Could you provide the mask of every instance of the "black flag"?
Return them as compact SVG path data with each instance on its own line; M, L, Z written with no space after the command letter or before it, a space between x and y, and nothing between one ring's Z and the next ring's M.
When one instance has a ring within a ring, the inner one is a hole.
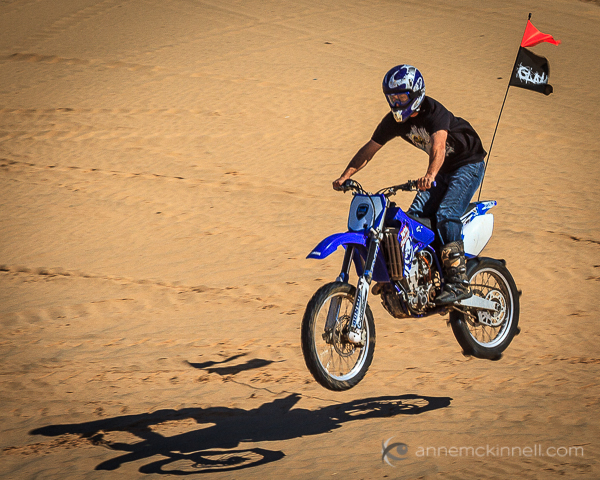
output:
M531 90L539 92L549 96L553 91L552 86L548 84L549 72L549 65L546 58L535 54L526 48L520 47L509 85Z

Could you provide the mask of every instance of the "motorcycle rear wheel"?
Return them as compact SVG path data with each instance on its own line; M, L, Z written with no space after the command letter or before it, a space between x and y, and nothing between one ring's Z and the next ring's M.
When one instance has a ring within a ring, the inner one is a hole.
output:
M365 375L372 361L375 345L375 328L373 316L369 306L366 306L363 328L363 343L361 347L347 341L347 333L357 288L347 283L334 282L325 285L316 292L308 303L302 322L301 333L302 351L307 367L317 382L328 390L341 391L349 389L359 383ZM332 325L327 328L327 321L330 309L338 313L330 316Z
M471 291L475 294L495 302L499 305L498 311L494 313L479 311L471 315L456 311L450 312L450 322L454 334L465 354L480 358L496 360L502 356L502 352L507 348L517 333L520 309L519 300L519 293L513 278L503 262L487 258L470 260L467 265L467 277L469 278Z

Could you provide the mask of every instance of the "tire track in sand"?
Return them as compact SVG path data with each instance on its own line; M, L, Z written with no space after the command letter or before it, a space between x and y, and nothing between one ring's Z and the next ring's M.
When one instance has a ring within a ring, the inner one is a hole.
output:
M212 297L216 297L240 304L253 304L262 310L281 309L279 305L273 304L274 299L272 294L260 296L256 295L256 287L242 289L236 286L229 286L222 288L211 287L204 285L186 285L175 282L170 282L148 279L139 279L123 276L84 272L79 270L68 270L61 267L32 267L24 265L18 265L0 264L0 274L10 274L18 276L28 277L35 281L35 278L50 280L55 278L90 279L115 283L121 285L139 286L167 290L178 294L206 294ZM298 312L294 310L280 312L279 314L294 315ZM132 298L112 299L118 301L128 301Z
M55 55L47 55L36 53L26 48L16 48L17 52L8 55L0 56L0 64L12 62L23 62L37 64L79 66L84 68L107 69L122 69L151 76L156 80L162 80L173 77L199 79L208 79L219 83L228 82L237 86L251 82L266 88L288 93L290 87L279 82L267 80L262 77L247 76L239 78L207 71L207 65L193 70L188 69L178 70L158 65L144 64L119 60L69 58ZM53 76L46 75L44 79L39 79L37 83L27 86L20 86L20 91L26 90L45 83L52 82L74 75L78 71L70 71ZM309 91L321 92L320 88L316 85L307 86L303 84L302 89Z
M109 61L98 59L82 59L75 57L68 58L55 55L44 55L36 53L19 52L0 57L0 63L11 62L17 62L40 63L56 65L64 64L67 65L79 65L104 68L108 69L121 68L137 72L159 72L166 69L158 66L119 61Z
M54 39L74 27L82 23L102 15L111 10L119 7L121 3L116 0L105 0L96 4L84 8L66 16L61 18L42 30L24 39L20 45L16 45L15 49L20 50L35 47L46 41Z
M263 194L265 188L275 194L288 196L292 195L297 198L312 199L319 198L319 195L308 193L304 190L294 191L288 188L282 188L279 184L262 181L260 185L238 181L234 182L213 179L207 180L199 178L178 176L143 172L129 172L117 170L108 170L97 168L89 168L76 166L42 165L29 162L12 160L5 158L0 158L0 169L4 168L5 170L24 168L46 172L80 173L86 175L98 175L124 178L122 179L136 178L148 180L159 180L195 186L201 185L206 188L222 189L224 184L233 190L243 189L247 193L254 193ZM242 176L240 172L233 170L222 172L224 178L231 179Z
M220 293L224 289L220 289L203 285L189 286L166 282L144 279L137 279L122 276L88 273L77 270L66 270L60 267L49 268L43 267L30 267L22 265L14 265L0 264L0 272L33 276L42 276L47 278L58 277L66 277L105 280L122 284L141 285L176 290L179 292L202 293L208 292L213 293ZM231 289L227 286L224 290Z

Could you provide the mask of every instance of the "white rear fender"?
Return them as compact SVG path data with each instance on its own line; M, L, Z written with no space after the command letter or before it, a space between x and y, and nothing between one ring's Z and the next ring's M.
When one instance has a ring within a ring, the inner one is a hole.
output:
M464 249L467 256L475 256L479 255L491 238L493 231L494 217L490 214L475 216L470 222L463 226L463 235Z

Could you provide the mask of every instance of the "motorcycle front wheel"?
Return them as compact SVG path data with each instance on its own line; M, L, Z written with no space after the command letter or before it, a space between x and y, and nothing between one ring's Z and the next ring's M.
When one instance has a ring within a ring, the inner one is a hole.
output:
M455 337L465 353L474 357L494 360L499 359L518 331L519 311L520 313L519 294L514 279L502 261L486 258L469 261L467 265L467 277L469 278L471 290L474 294L492 301L498 305L496 312L480 311L465 313L453 310L450 314L450 323Z
M372 361L375 345L375 328L372 312L367 304L363 326L362 345L351 344L347 338L356 291L355 287L347 283L335 282L323 286L314 294L308 304L302 321L301 334L302 350L307 367L317 382L328 390L339 391L350 389L363 379Z

